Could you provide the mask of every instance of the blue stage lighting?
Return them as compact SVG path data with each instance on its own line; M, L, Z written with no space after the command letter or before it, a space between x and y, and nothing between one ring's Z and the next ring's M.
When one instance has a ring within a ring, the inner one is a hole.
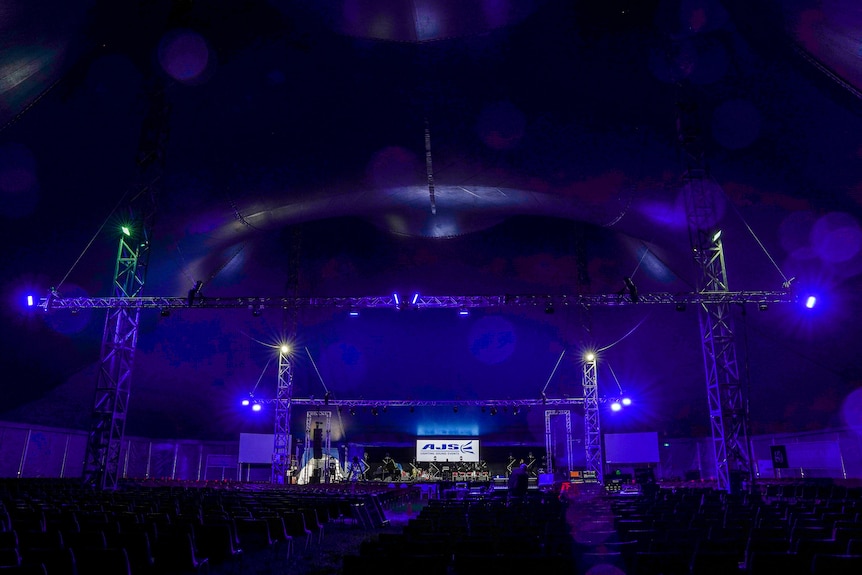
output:
M250 400L248 399L243 399L241 403L242 406L247 406L250 404Z
M630 406L632 402L631 398L625 397L621 399L621 402L623 406Z
M258 412L262 410L262 405L257 403L252 406L252 410L256 412Z
M34 301L34 297L31 295L27 295L27 299L26 299L28 308L29 307L33 307L35 302Z
M811 295L807 297L805 304L806 308L811 309L816 306L817 300L816 296Z
M617 412L621 410L623 406L617 401L615 401L610 404L610 407L611 411Z

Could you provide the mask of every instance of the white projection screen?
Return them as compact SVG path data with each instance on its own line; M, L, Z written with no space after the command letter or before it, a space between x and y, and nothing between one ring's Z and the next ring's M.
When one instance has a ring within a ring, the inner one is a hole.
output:
M271 464L274 447L274 434L266 434L240 433L239 450L239 457L238 461L241 463L258 463Z
M657 432L640 432L642 433L604 434L604 451L606 463L625 464L659 463L659 453Z

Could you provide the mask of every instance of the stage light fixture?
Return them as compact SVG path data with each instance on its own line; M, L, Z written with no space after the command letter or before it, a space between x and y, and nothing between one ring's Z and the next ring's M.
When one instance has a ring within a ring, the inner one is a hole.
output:
M766 311L768 308L768 304L766 303L761 303L758 305L758 309L761 311Z
M351 407L349 411L349 412L351 416L355 416L356 415L356 411L355 408Z
M686 310L686 304L681 302L679 304L678 302L675 306L676 311L683 312Z
M160 316L163 317L169 317L171 313L169 309L164 308L160 310Z
M495 415L496 415L498 411L496 407L491 407L490 411L490 415L494 416Z
M469 310L466 308L463 308L459 309L459 315L462 316L468 316L469 314Z
M714 243L718 242L718 241L721 237L722 233L722 229L719 229L714 231L711 235L711 241Z
M632 400L630 398L626 397L625 397L621 399L621 404L624 406L629 406L632 404Z
M371 412L373 416L377 416L378 414L378 409L375 407L373 407L371 411Z
M419 299L419 292L415 293L414 294L411 301L411 305L416 305Z
M256 412L258 412L262 410L262 405L258 403L256 403L252 406L252 410Z
M623 406L617 401L615 401L610 404L610 407L611 411L617 412L621 410Z
M131 229L127 226L121 226L121 230L122 232L125 236L130 237L131 235Z
M34 297L31 295L27 295L26 301L28 307L33 307L34 305Z
M585 359L587 362L591 362L595 361L596 357L594 353L590 352L589 352L585 354Z
M241 401L241 405L243 406L247 406L250 404L250 400L248 399L244 399Z
M806 308L810 309L814 308L817 302L817 298L815 296L811 295L806 300L805 304Z
M348 313L349 316L352 317L357 317L359 316L359 312L357 309L353 308L351 308Z

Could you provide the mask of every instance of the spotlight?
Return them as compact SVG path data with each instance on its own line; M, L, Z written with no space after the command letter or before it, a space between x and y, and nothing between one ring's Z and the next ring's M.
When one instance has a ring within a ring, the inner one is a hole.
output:
M415 293L414 294L411 301L411 305L416 305L419 299L419 292Z
M623 406L630 406L632 402L631 398L625 397L621 399L621 402Z
M611 411L617 412L621 410L623 406L617 401L615 401L611 403L610 407Z
M764 303L760 303L757 308L761 311L766 311L768 308L768 304Z
M352 317L357 317L359 316L359 312L357 309L353 308L351 308L348 313L349 316Z
M519 411L519 408L516 406L514 406L512 410L512 415L518 415Z
M373 416L377 416L378 415L378 411L377 407L373 407L371 411L371 412Z
M355 408L351 407L349 411L349 412L351 416L355 416L356 415L356 411Z
M247 406L250 404L250 400L248 399L244 399L241 401L241 405L243 406Z
M714 243L718 242L718 241L721 237L722 234L722 230L718 229L711 236L711 241Z
M283 355L287 355L290 351L290 347L286 344L282 344L280 347L280 353Z
M26 299L28 308L29 307L33 307L34 305L35 304L33 295L27 295L27 299Z
M591 362L595 361L596 358L594 353L590 352L589 352L585 355L585 359L587 362Z
M469 314L469 310L466 308L461 308L458 313L459 313L460 316L468 316Z
M815 296L811 295L806 299L805 306L806 308L810 309L814 308L817 302L817 298Z
M498 411L496 407L491 407L490 411L490 415L496 415Z
M401 301L398 293L393 293L394 303L395 301L396 308L400 310L401 308Z
M256 412L257 412L261 411L262 407L261 404L257 403L256 403L252 406L252 410Z

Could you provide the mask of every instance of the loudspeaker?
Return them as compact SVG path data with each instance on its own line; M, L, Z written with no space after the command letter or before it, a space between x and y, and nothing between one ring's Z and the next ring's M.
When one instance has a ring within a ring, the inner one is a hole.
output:
M323 457L322 446L322 428L315 428L313 431L313 459L320 459Z

